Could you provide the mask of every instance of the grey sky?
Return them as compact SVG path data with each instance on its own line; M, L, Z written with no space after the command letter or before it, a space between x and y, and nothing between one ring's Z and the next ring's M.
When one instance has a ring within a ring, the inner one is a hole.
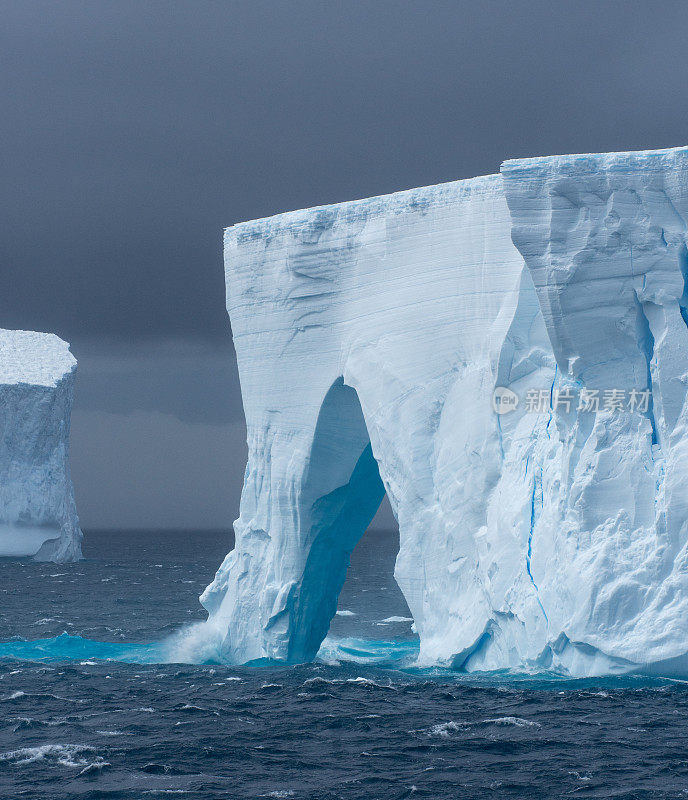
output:
M306 206L349 199L496 171L504 158L540 154L663 147L686 143L688 3L682 2L516 2L300 0L266 2L218 0L6 0L0 3L0 135L3 163L0 191L0 327L51 330L72 342L81 368L74 423L74 475L84 526L133 525L134 490L119 474L142 447L165 458L165 474L130 463L146 505L145 525L170 526L170 488L189 474L189 431L197 431L193 484L206 487L202 502L187 504L183 525L213 526L236 514L243 457L240 398L225 309L221 246L222 228L234 222ZM232 445L223 457L216 448L203 457L203 443L218 425Z

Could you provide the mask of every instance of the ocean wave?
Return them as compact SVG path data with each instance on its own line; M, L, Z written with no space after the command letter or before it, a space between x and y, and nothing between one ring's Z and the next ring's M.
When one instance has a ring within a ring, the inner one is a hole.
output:
M346 679L346 683L360 686L381 689L396 691L396 688L390 684L383 684L368 678L360 676L354 678Z
M343 663L351 663L364 665L397 668L412 667L417 660L418 652L418 643L414 641L383 641L355 638L346 638L338 639L328 636L323 642L316 657L317 661L330 665L337 665Z
M0 762L12 763L17 766L23 766L41 761L49 762L66 767L90 767L95 765L104 766L106 762L99 756L94 756L96 750L92 746L81 744L48 744L40 746L20 748L16 750L0 753Z
M10 695L0 698L0 701L9 702L15 701L25 696L25 692L21 691L13 691Z
M443 738L450 738L451 733L461 731L468 727L469 723L458 722L454 721L450 721L438 724L429 729L428 735Z
M510 716L496 718L483 720L484 724L491 724L521 727L541 727L540 723L518 717Z
M315 676L304 681L303 686L308 687L323 687L331 685L343 683L343 679L326 679L320 676Z

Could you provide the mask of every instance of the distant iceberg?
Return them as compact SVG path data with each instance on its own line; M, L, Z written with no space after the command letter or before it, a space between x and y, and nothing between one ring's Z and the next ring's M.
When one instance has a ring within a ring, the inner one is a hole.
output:
M67 344L52 334L0 329L0 492L0 557L34 557L38 560L62 562L81 559L81 532L77 515L68 461L70 420L76 364Z
M394 575L410 607L420 639L420 662L463 669L552 669L576 676L680 666L688 650L688 283L688 148L652 152L539 158L504 162L500 174L292 213L233 226L224 236L227 292L247 422L249 455L234 548L201 598L228 660L242 662L265 657L293 662L312 659L328 631L352 551L386 492L400 526L400 548Z

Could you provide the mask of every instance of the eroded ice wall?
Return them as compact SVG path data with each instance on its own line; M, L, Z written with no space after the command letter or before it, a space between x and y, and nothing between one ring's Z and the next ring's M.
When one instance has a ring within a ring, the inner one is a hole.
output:
M533 539L533 571L552 634L563 633L556 645L561 660L586 673L590 668L585 655L593 648L616 662L653 663L679 658L688 651L688 453L686 390L688 382L687 279L688 149L542 158L506 162L501 169L513 222L513 237L531 272L559 368L557 385L601 399L599 412L557 409L550 430L555 445L543 463L543 493L534 501L537 519ZM617 392L620 407L612 409L608 392ZM641 402L649 389L649 403Z
M296 661L313 657L334 613L349 554L378 506L384 486L400 526L401 546L394 573L412 611L421 640L420 660L469 670L513 667L554 668L583 676L646 667L687 672L688 644L688 454L685 399L688 380L687 201L686 151L561 157L507 162L498 175L288 214L235 226L226 232L225 255L228 296L248 427L249 457L235 545L202 599L229 661L267 657ZM503 416L493 412L493 391L506 386L520 404ZM601 407L579 407L583 394L596 392ZM606 392L623 401L606 406ZM536 409L527 398L545 397Z
M67 344L52 334L0 330L0 556L35 556L38 560L69 561L81 558L81 538L68 462L70 419L76 364Z
M268 656L294 661L312 658L327 631L345 575L349 554L379 505L385 487L400 527L401 547L394 573L412 612L420 635L422 660L466 664L496 626L506 631L501 644L534 636L546 625L529 570L528 555L534 474L521 468L546 421L518 411L501 420L492 412L492 393L497 381L522 389L552 383L554 363L532 284L510 236L510 220L499 176L490 176L361 201L291 213L235 226L226 232L225 256L228 297L248 429L249 456L235 545L202 599L223 639L226 658L241 661ZM533 623L526 631L514 612Z

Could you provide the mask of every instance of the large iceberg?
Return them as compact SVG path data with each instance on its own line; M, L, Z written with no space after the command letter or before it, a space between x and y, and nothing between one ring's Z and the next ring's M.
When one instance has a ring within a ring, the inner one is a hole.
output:
M498 174L234 225L225 234L227 292L247 422L249 455L234 548L202 597L227 659L242 662L265 657L295 662L313 658L327 632L353 549L387 492L401 532L395 575L413 615L420 638L420 662L470 670L512 667L554 668L576 675L621 671L678 660L688 652L688 453L685 400L688 371L686 216L688 209L687 150L652 153L557 157L506 162Z
M68 462L70 420L76 364L67 344L52 334L0 330L0 557L33 557L46 561L69 561L81 558L81 533L78 520Z

